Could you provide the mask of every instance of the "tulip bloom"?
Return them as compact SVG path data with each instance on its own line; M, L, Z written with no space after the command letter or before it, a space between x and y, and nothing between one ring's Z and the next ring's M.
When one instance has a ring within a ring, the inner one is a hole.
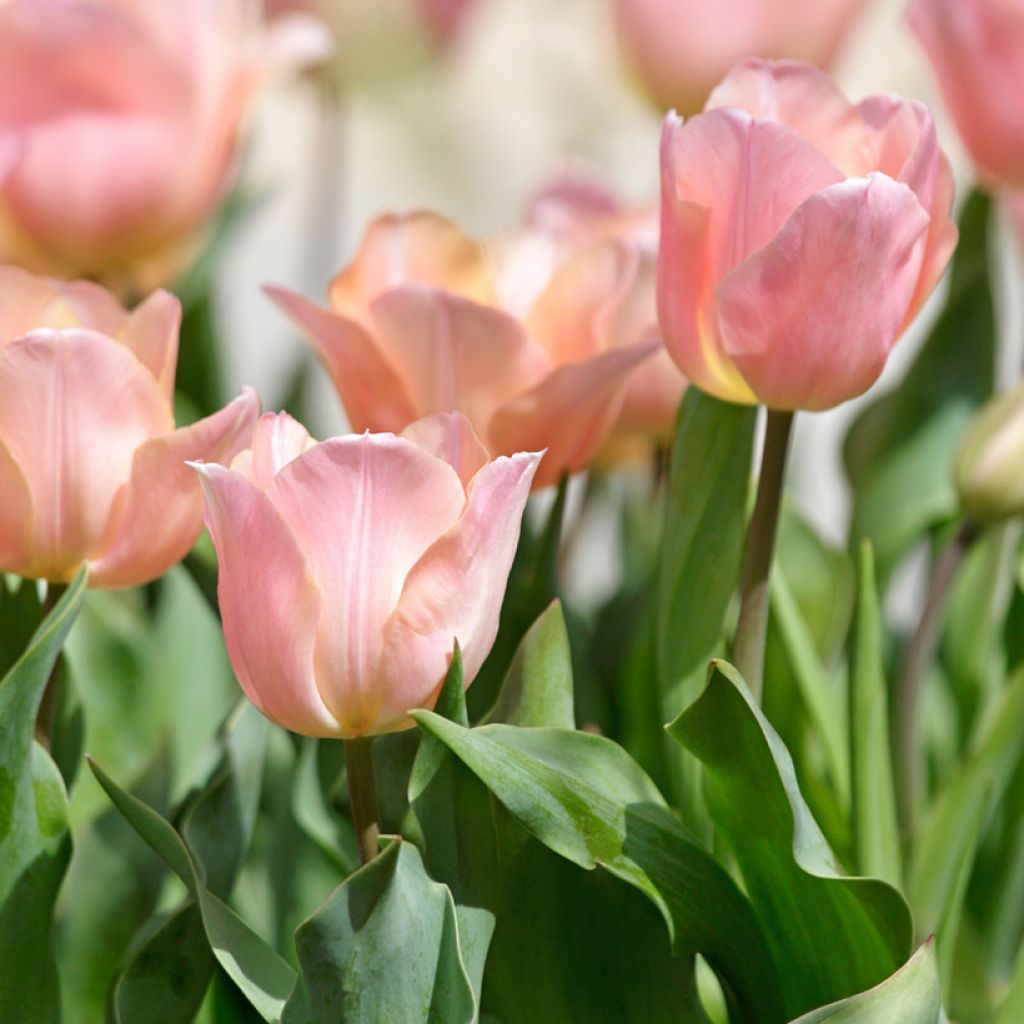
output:
M0 515L0 571L57 582L69 582L86 563L92 587L126 587L146 582L162 574L184 556L202 528L202 497L185 459L229 460L245 444L259 412L258 397L249 390L216 414L176 431L172 408L180 310L176 297L157 291L130 314L105 290L88 282L67 283L38 278L17 268L0 268Z
M656 207L625 210L616 198L599 184L579 176L567 176L546 186L532 199L528 215L529 226L554 238L562 250L562 263L571 259L576 252L604 240L614 240L636 251L637 267L624 300L619 304L615 327L608 337L619 347L650 339L658 339L657 351L632 372L619 416L601 458L632 450L636 441L667 440L672 434L677 410L685 387L685 380L660 342L660 329L657 322L656 285L659 211Z
M915 0L910 11L911 26L933 63L943 95L963 141L987 183L1024 187L1024 107L1019 100L1024 90L1024 5L1018 0Z
M615 424L632 370L657 349L656 339L616 346L616 325L638 267L638 254L630 247L609 239L584 248L564 264L558 261L555 241L541 236L509 239L486 252L452 224L430 213L382 217L369 228L355 262L331 283L329 312L284 289L272 288L269 293L311 339L330 372L354 430L397 431L431 412L463 411L490 452L509 455L519 451L548 449L534 486L542 487L585 467Z
M662 213L658 284L659 315L665 344L686 376L703 390L726 400L790 411L827 409L862 393L877 379L896 340L935 286L948 261L958 236L950 215L954 181L929 112L918 102L877 95L853 107L826 75L804 64L748 61L737 66L711 96L706 112L683 123L673 114L665 122L661 151Z
M411 726L408 710L433 706L457 640L462 651L466 685L471 682L494 642L506 583L518 541L521 517L540 454L518 454L491 462L463 416L441 414L411 425L402 436L366 433L315 443L302 426L285 414L266 414L256 426L251 449L235 457L230 469L197 463L206 502L206 518L219 558L218 595L229 656L243 690L262 713L287 729L310 736L351 738L395 731Z
M738 60L751 56L800 59L827 68L866 0L662 0L615 0L615 19L619 39L638 79L660 109L674 108L688 115L700 110L714 86Z
M147 284L165 279L180 267L189 244L224 196L234 158L240 121L249 97L265 73L274 66L325 55L329 50L325 32L307 18L282 20L269 31L258 26L258 0L171 0L139 3L132 0L8 0L0 10L0 259L66 277L79 276Z

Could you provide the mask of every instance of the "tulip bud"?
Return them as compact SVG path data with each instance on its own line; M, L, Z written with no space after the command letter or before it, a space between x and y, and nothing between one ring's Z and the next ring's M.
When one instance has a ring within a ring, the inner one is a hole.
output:
M458 640L468 686L494 643L506 584L518 541L521 517L541 454L522 453L490 461L465 418L457 414L435 416L411 425L403 436L365 433L316 442L287 414L267 415L256 424L251 449L238 455L229 468L194 463L203 485L207 522L219 559L218 594L228 653L241 687L262 713L285 728L310 736L352 738L401 730L412 725L408 711L433 706Z
M57 582L69 582L86 563L92 587L126 587L155 579L183 557L202 529L202 505L197 483L185 464L185 459L229 460L245 443L260 409L256 394L248 390L219 412L190 426L174 430L173 399L180 307L176 297L157 291L130 314L107 291L89 282L67 283L38 278L20 269L0 267L0 503L0 571Z
M751 60L737 65L711 95L705 112L683 123L673 114L666 119L661 150L662 208L658 279L659 315L664 343L689 381L719 398L789 411L828 409L865 391L879 377L893 345L939 280L958 237L951 216L953 176L938 143L932 117L920 103L880 95L853 106L825 74L805 64Z
M1011 391L994 397L983 406L960 443L955 460L955 481L965 516L980 522L989 522L1024 514L1024 383Z
M330 372L354 430L397 431L431 413L459 410L467 417L489 451L497 455L544 449L548 452L533 482L536 488L556 483L563 473L585 469L615 424L634 369L658 350L657 338L633 337L621 345L616 328L639 272L640 257L635 247L617 238L597 239L561 260L556 240L531 231L479 245L446 220L427 212L404 216L384 215L369 228L353 263L331 283L329 311L279 287L268 291L314 343Z
M90 0L13 0L0 4L0 187L0 259L64 277L84 276L146 289L180 271L206 221L216 210L230 182L240 125L248 99L267 71L279 65L307 62L330 52L326 33L308 17L283 19L270 30L260 25L258 0L157 0L141 3L97 3Z

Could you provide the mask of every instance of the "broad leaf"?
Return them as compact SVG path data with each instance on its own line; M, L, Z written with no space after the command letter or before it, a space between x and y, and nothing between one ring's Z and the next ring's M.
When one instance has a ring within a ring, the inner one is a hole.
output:
M843 877L832 853L801 796L789 754L733 667L719 661L712 665L703 695L670 726L670 733L702 761L705 769L705 796L715 824L732 851L782 977L787 1012L793 1016L876 985L900 967L911 951L912 925L909 910L898 892L877 879Z
M929 939L902 968L891 977L870 990L805 1014L791 1024L880 1024L884 1021L902 1024L939 1024L943 1020L938 968L934 941Z
M297 930L296 943L302 974L299 988L285 1013L285 1022L395 1021L404 1024L473 1024L476 1010L474 996L462 961L455 907L449 889L428 877L417 849L410 844L396 839L379 855L344 882L317 913Z
M86 583L84 569L69 587L33 636L29 645L0 683L0 1020L22 1020L48 1024L60 1020L60 994L53 948L52 925L54 903L70 857L71 841L68 825L68 799L63 780L52 758L33 738L37 713L51 673L81 605Z

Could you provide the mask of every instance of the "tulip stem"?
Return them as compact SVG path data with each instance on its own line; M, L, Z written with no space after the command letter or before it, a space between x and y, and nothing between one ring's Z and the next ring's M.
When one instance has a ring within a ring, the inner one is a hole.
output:
M770 588L770 577L791 432L794 416L792 412L768 409L762 459L755 506L749 525L741 581L741 605L733 646L733 662L759 703L761 697Z
M376 856L379 851L380 827L372 755L373 737L355 737L343 741L350 805L361 863L366 864Z
M977 524L968 519L961 524L939 557L931 577L921 616L904 654L896 695L895 736L896 778L900 815L905 835L912 830L920 790L922 761L919 744L919 720L924 681L936 656L943 618L952 585L964 557L980 533Z
M46 684L37 713L35 731L36 740L48 751L51 749L54 730L56 725L61 679L63 668L63 655L58 655ZM65 584L48 583L42 606L42 615L43 621L48 617L66 589Z

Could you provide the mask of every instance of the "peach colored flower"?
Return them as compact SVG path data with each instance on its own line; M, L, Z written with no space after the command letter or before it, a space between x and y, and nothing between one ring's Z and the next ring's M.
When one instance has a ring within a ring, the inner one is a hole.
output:
M179 268L189 243L218 206L230 181L241 119L254 88L270 68L327 54L327 35L308 18L293 17L264 29L257 0L9 0L0 12L0 259L55 274L108 279L164 279Z
M658 347L655 339L615 345L618 319L638 269L639 257L632 247L607 239L583 248L562 264L557 241L541 233L496 240L485 249L436 214L381 217L369 228L354 262L331 284L329 311L279 287L268 292L307 334L326 363L354 430L396 431L433 412L462 411L493 455L545 449L548 453L534 480L537 488L556 482L563 473L583 470L614 426L633 370Z
M158 291L129 314L107 291L89 282L66 283L36 277L18 268L0 267L0 518L0 571L58 582L69 581L86 563L92 587L126 587L155 579L183 557L203 527L199 487L185 463L187 459L229 460L246 442L259 412L258 397L248 390L219 412L190 426L175 430L172 408L180 308L177 298Z
M683 123L672 114L665 122L662 146L662 219L658 290L660 320L666 346L690 381L722 399L788 410L829 408L862 393L877 379L896 340L930 293L947 264L958 235L950 216L954 178L938 145L933 118L920 103L876 95L853 107L825 74L803 63L751 61L738 65L711 96L706 112Z
M492 646L532 477L542 455L525 453L490 461L464 416L441 414L411 425L402 435L365 433L315 443L302 426L285 414L266 415L257 423L250 450L237 455L230 468L196 463L205 495L207 524L218 552L220 606L229 656L243 690L262 713L285 728L307 735L349 738L396 731L411 726L408 710L433 706L457 640L462 652L466 685L472 681Z

